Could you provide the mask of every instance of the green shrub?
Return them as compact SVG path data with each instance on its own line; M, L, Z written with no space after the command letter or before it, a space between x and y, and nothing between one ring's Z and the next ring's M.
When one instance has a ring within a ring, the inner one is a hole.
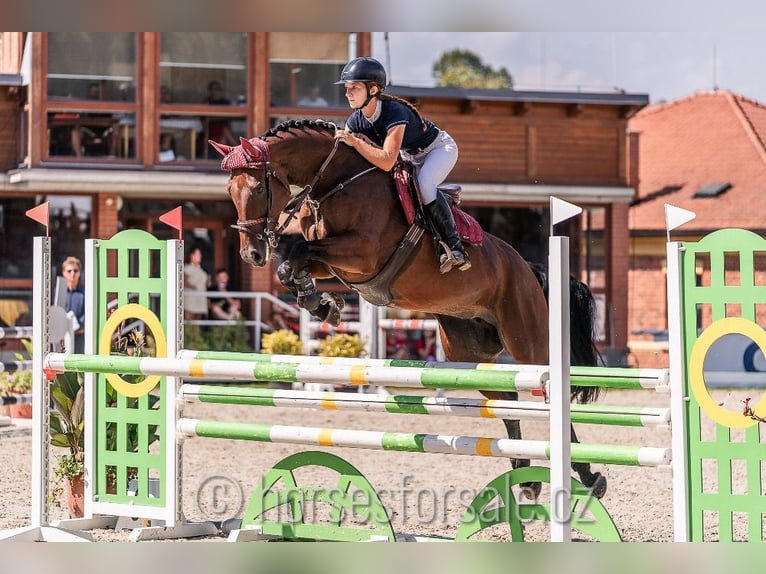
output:
M205 341L205 348L218 351L243 352L253 351L248 342L248 330L243 320L239 320L236 324L210 327L208 333L203 333Z

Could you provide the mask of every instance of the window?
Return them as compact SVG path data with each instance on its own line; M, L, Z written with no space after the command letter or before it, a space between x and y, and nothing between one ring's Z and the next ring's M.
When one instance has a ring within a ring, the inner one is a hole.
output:
M162 103L198 104L207 103L219 103L223 105L247 105L247 33L212 33L167 32L161 34L160 65L160 82L161 90L165 90L167 101ZM207 102L213 95L210 88L212 83L216 83L221 89L214 95L216 102Z
M54 159L59 157L125 159L136 158L136 151L131 138L137 107L137 53L135 33L108 33L56 32L47 34L47 73L46 77L47 111L47 157Z
M49 99L82 100L98 100L115 102L124 101L136 102L136 42L134 33L53 32L48 34L48 53L47 92Z
M209 138L229 145L238 145L240 137L247 137L247 116L248 92L247 88L248 44L246 33L179 33L161 33L159 62L160 78L159 111L159 155L157 160L162 163L201 159L218 159L207 142ZM215 106L215 110L204 114L186 109L190 106Z
M272 107L318 107L347 108L342 85L333 85L339 78L342 70L349 59L350 35L346 33L270 33L270 95Z

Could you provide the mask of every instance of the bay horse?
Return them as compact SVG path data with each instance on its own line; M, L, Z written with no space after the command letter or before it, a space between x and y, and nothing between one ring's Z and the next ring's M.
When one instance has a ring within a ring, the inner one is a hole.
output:
M374 167L351 147L337 143L334 124L318 120L292 120L281 123L257 138L241 139L239 147L209 142L223 157L221 168L231 173L226 187L239 217L233 226L239 233L241 259L256 268L266 265L274 254L281 235L292 218L297 218L304 239L296 241L277 272L280 282L297 297L298 304L320 320L337 325L344 302L337 294L317 293L314 279L335 277L371 303L433 314L440 326L440 334L446 358L455 362L494 362L504 350L520 363L548 365L548 317L546 276L543 270L534 268L504 241L486 232L481 245L465 245L473 268L441 275L432 244L412 235L417 226L409 226L397 196L393 175ZM572 364L597 365L598 356L593 339L596 304L586 284L570 277ZM585 463L572 463L582 482L599 498L606 492L606 479ZM572 399L587 403L597 398L597 387L572 387ZM503 420L509 439L521 439L519 420ZM489 399L517 400L517 392L482 392ZM526 485L528 496L538 496L540 483ZM513 459L513 468L529 465L529 460ZM413 250L402 258L403 245ZM572 441L578 441L572 426Z

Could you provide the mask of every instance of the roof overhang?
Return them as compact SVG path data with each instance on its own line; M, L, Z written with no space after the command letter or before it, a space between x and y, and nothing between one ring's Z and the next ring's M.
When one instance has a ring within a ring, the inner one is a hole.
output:
M531 185L517 184L513 185L497 184L475 184L464 183L462 187L462 200L467 203L480 202L503 204L513 202L547 204L551 196L577 204L609 204L620 203L629 204L635 195L635 189L631 187L603 186L551 185Z
M128 170L58 169L35 168L14 170L0 176L0 190L7 192L79 194L105 192L118 193L126 197L142 198L146 197L155 198L159 195L181 195L186 199L220 199L224 197L228 175L224 173ZM574 203L596 204L628 203L634 198L635 190L630 187L608 186L493 184L461 183L463 201L470 203L522 203L547 204L551 195Z
M127 170L61 169L34 168L9 171L0 178L0 190L8 192L52 193L88 193L107 192L118 193L126 197L155 197L159 194L181 195L185 198L208 199L218 199L224 197L228 175L222 172L213 173L195 172Z

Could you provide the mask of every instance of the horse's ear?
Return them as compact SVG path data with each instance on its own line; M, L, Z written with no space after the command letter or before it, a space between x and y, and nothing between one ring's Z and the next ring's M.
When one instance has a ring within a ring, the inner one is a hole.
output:
M234 148L230 146L216 142L212 140L208 140L209 144L224 157L228 155Z
M258 149L248 140L240 136L240 142L242 147L245 151L252 159L257 160L261 158L262 152Z

